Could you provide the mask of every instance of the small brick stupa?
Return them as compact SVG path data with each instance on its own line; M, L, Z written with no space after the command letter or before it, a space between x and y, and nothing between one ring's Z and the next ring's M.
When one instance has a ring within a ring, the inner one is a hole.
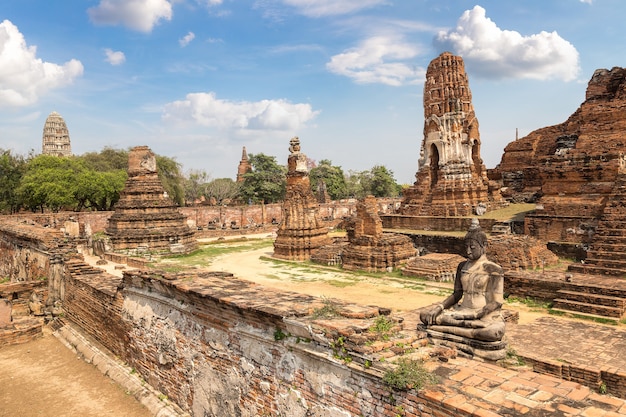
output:
M168 197L158 176L155 154L146 146L138 146L130 150L129 157L128 177L124 189L120 194L120 199L115 206L115 212L109 219L105 232L110 240L111 249L116 252L120 252L132 254L151 253L161 254L170 253L189 253L197 247L194 231L187 225L185 216L177 210L176 204Z
M420 151L419 166L414 185L406 190L400 212L405 215L440 216L464 216L476 214L480 215L505 204L499 192L499 186L494 182L491 186L487 176L487 172L480 155L480 142L478 121L474 111L468 79L462 58L445 51L428 65L424 90L424 137Z
M349 270L384 271L389 268L396 268L402 263L415 256L417 252L410 238L404 235L392 233L382 233L382 221L379 216L376 200L373 196L368 196L357 204L355 218L350 220L350 226L348 230L348 236L349 244L343 248L342 255L343 268Z
M242 150L242 156L238 168L237 172L236 181L238 183L244 182L245 178L245 174L253 170L247 154L245 145Z
M282 220L277 232L277 237L274 243L274 257L283 259L296 260L310 260L311 252L331 242L328 236L328 228L323 225L319 217L317 199L311 190L306 155L300 152L300 143L298 137L293 137L290 142L290 154L288 158L287 188L282 210L283 211Z

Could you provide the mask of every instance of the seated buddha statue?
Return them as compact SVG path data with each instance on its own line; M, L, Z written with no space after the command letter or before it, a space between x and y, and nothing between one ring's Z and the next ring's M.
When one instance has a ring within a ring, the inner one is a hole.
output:
M486 256L487 236L474 221L465 237L467 261L461 262L458 266L455 278L453 294L441 302L423 310L420 315L420 320L428 330L486 342L497 342L502 340L505 330L505 324L501 314L501 307L503 303L503 272L500 266L488 260Z

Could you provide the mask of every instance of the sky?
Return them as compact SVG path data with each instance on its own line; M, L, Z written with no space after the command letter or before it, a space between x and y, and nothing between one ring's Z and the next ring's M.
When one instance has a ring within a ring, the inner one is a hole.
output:
M200 169L214 178L235 178L244 145L249 154L262 153L276 157L277 163L286 164L290 137L299 136L303 153L313 160L330 160L346 172L368 170L377 164L387 166L401 185L414 183L423 136L423 87L426 68L441 52L448 51L464 58L482 143L481 153L487 169L497 166L508 143L539 128L563 122L583 103L587 84L596 69L626 66L626 37L624 33L625 0L113 0L5 0L0 3L0 148L24 155L41 152L43 125L51 111L59 112L68 125L73 153L97 152L108 146L119 150L147 144L155 153L177 159L185 173Z

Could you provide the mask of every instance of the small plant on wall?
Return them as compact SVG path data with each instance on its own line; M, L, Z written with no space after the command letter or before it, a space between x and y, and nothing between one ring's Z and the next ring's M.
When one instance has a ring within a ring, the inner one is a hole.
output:
M437 377L424 368L422 361L402 357L395 362L394 367L386 372L383 377L383 381L389 386L398 390L405 390L412 389L419 390L428 384L434 384L438 382Z

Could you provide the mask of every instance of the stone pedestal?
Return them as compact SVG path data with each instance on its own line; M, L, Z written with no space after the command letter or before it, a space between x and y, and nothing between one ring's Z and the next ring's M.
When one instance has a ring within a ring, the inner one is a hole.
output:
M472 358L480 358L485 360L494 361L500 360L506 358L507 343L504 341L490 342L486 342L441 332L435 330L437 326L433 326L426 330L427 335L430 342L436 345L441 345L455 348L463 355Z
M115 206L115 212L109 219L105 232L109 239L113 251L126 253L134 255L144 253L187 253L193 251L197 246L195 232L186 223L186 218L167 195L158 176L155 156L147 146L140 146L132 149L129 154L128 178L124 189L120 194L120 199Z
M4 327L10 325L12 321L12 304L10 300L2 298L0 298L0 327Z

